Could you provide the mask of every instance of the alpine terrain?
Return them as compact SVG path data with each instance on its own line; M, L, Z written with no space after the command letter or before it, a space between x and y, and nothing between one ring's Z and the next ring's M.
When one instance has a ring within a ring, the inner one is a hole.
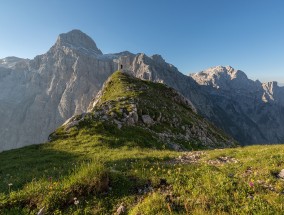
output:
M127 51L114 54L103 54L90 37L78 30L73 30L67 33L60 34L56 42L47 53L37 56L33 60L8 57L0 60L0 151L16 148L28 145L41 143L47 140L50 133L72 116L86 112L89 104L102 87L105 80L115 71L122 66L124 72L144 80L149 80L155 82L164 83L173 88L189 100L195 110L199 113L242 144L269 143L280 143L283 139L284 122L283 117L283 87L279 87L274 83L263 84L259 82L249 80L243 72L227 67L218 67L190 76L183 75L177 68L167 62L159 55L148 56L144 54L133 54Z
M34 214L48 215L55 214L114 214L119 215L158 214L280 214L283 209L283 182L284 174L283 157L283 145L269 146L237 147L237 143L197 113L189 100L173 89L163 84L140 80L122 71L117 71L109 77L98 94L90 102L87 112L72 117L50 135L48 143L29 146L0 153L0 214L13 214L17 215Z

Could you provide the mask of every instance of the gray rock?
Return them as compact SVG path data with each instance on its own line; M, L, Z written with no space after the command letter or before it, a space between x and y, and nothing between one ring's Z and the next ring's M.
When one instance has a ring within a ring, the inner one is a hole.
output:
M170 148L176 151L183 151L183 148L178 144L174 143L170 143L168 144Z
M116 210L117 215L122 215L126 213L126 208L122 203L117 210L117 212Z
M279 172L278 176L279 178L284 179L284 169L283 169Z
M42 208L41 208L37 214L38 215L44 215L45 213L45 207L44 207Z
M126 123L129 125L134 125L135 124L135 120L130 116L129 115L126 119Z
M144 124L148 125L152 125L154 122L152 118L148 115L142 115L141 117Z
M114 121L117 125L117 126L120 130L122 126L122 122L118 121L119 120L114 119Z
M138 121L138 116L137 112L133 112L131 113L134 121L136 124Z

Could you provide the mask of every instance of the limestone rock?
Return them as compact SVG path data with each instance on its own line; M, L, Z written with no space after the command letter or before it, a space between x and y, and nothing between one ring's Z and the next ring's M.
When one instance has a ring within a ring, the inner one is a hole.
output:
M283 169L279 172L278 176L279 178L284 179L284 169Z
M116 213L118 215L122 215L126 213L126 208L122 203L117 210Z
M145 123L147 125L152 125L154 122L152 118L148 115L143 115L141 116L143 123Z
M54 46L45 54L37 56L32 60L11 57L0 60L0 151L21 147L26 145L42 143L46 141L50 133L72 116L86 112L91 100L101 88L102 84L108 77L112 73L117 70L117 63L113 60L119 56L103 55L92 39L85 34L77 30L75 30L59 36Z
M37 214L38 215L44 215L45 213L45 207L44 207L42 208L41 208Z

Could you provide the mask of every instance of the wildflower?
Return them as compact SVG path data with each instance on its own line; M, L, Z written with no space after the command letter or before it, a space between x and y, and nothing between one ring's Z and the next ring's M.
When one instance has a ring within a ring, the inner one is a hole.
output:
M255 198L251 195L247 195L249 196L246 198L253 199Z
M250 187L254 187L254 182L252 181L250 181L249 184Z
M11 191L11 186L14 184L10 183L8 184L9 188L9 194Z
M77 205L79 204L79 201L75 196L74 200L74 204Z

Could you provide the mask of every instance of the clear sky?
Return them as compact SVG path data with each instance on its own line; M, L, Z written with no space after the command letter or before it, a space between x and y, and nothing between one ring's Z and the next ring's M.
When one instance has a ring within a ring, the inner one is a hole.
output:
M8 0L1 1L0 12L0 58L8 56L16 56L26 58L32 58L39 54L45 53L54 43L58 34L75 29L79 29L86 33L94 39L100 49L105 53L119 52L126 50L136 53L143 52L149 55L160 53L168 62L173 64L183 73L197 72L212 66L223 65L230 65L247 73L250 78L265 81L276 80L284 84L284 0Z

